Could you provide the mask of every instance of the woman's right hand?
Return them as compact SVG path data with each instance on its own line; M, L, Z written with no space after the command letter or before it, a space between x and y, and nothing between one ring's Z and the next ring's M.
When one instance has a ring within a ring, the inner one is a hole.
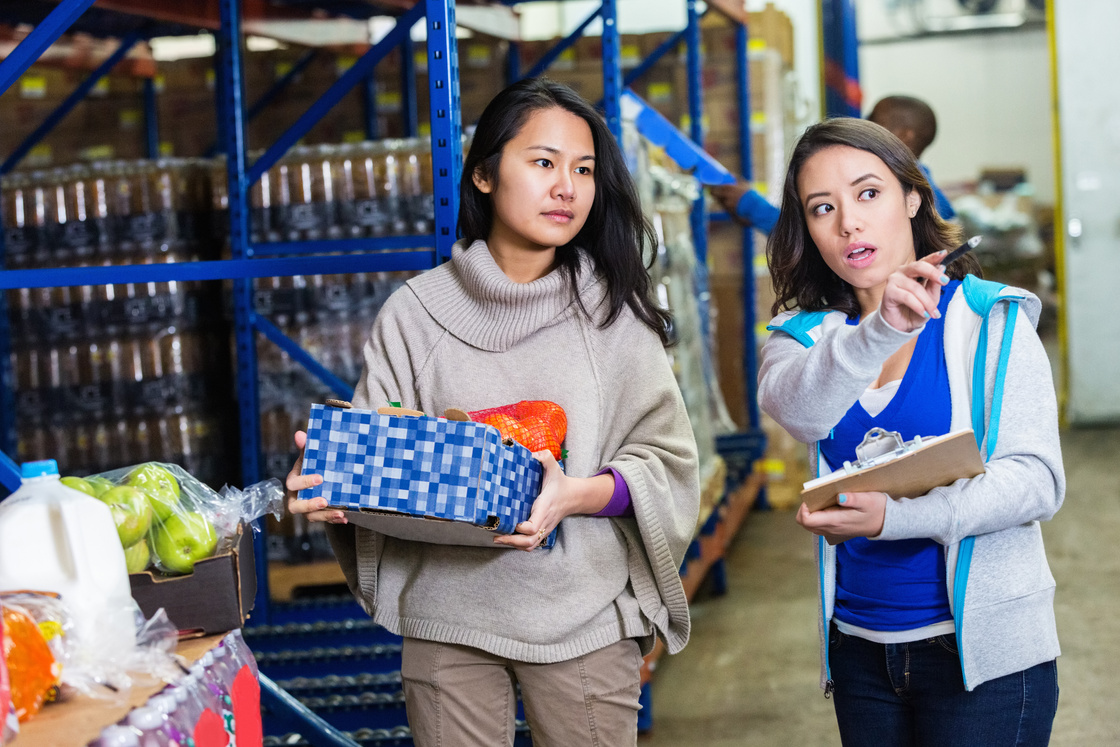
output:
M294 515L302 514L311 522L328 522L338 524L347 524L345 513L340 510L327 508L327 500L321 497L308 500L297 499L298 491L321 484L323 480L322 476L317 474L301 475L306 437L306 433L298 430L295 434L295 443L299 450L297 458L285 481L285 494L289 512Z
M920 327L931 317L936 318L941 315L938 309L941 287L949 281L944 272L944 267L939 264L947 252L941 251L926 256L919 260L904 265L889 276L879 308L880 314L889 325L902 332L911 332Z

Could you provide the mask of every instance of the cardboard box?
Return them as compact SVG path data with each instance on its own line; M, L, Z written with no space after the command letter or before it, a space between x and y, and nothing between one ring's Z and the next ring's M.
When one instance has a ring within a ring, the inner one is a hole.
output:
M199 561L195 565L193 573L185 576L163 576L150 570L129 575L132 595L145 615L150 618L159 608L164 608L170 621L183 633L216 634L241 627L253 607L256 593L256 576L252 529L242 526L237 544L232 551Z
M440 544L492 546L495 533L508 534L530 515L531 505L539 493L543 469L527 448L512 442L504 443L496 428L480 423L387 414L358 409L312 405L303 464L304 473L322 474L323 484L301 491L300 498L326 498L330 506L346 510L349 522L397 537ZM544 544L550 547L555 538L550 537Z

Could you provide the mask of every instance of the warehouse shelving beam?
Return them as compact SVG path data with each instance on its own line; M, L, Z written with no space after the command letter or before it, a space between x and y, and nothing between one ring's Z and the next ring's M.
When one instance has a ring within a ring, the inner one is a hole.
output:
M760 428L760 417L757 400L757 353L755 341L756 315L756 296L754 280L754 262L753 229L747 227L742 230L743 304L743 319L745 335L743 350L743 369L746 380L746 400L748 411L748 425L752 431ZM749 39L748 28L740 23L736 28L736 51L737 67L736 84L739 103L737 127L740 141L740 158L742 177L750 184L753 180L753 161L751 123L749 63L748 53Z
M418 130L418 120L417 99L415 91L416 81L415 64L413 44L410 34L405 34L400 43L401 68L400 72L401 104L404 134L405 138L413 138L417 136Z
M356 254L200 261L159 264L143 264L10 270L0 273L0 290L20 288L59 287L178 281L241 280L266 277L382 271L407 271L431 268L430 252L400 251Z
M61 0L55 9L32 30L0 64L0 94L4 93L40 56L49 47L61 36L86 9L93 4L94 0Z
M862 92L859 84L858 43L854 0L821 0L821 15L823 51L822 100L825 105L825 116L831 117L838 116L861 117Z
M358 747L358 743L354 741L322 719L293 696L281 688L267 676L261 672L259 679L261 690L261 706L280 721L293 733L297 733L316 747Z
M320 50L316 49L309 49L298 60L262 94L258 98L248 109L245 115L247 121L251 121L255 118L304 71L317 56ZM204 157L212 157L219 152L219 145L217 141L205 150Z
M459 185L463 167L461 111L454 0L425 0L427 25L427 59L430 107L431 141L434 193L434 215L436 250L439 259L449 259L456 237L459 203Z
M371 72L362 83L362 95L364 122L364 132L366 140L375 140L379 138L379 128L377 118L376 81L374 74Z
M419 3L400 18L392 30L380 41L368 50L286 131L253 164L247 171L248 184L253 184L322 119L324 115L369 74L380 60L384 58L395 46L399 45L402 37L410 32L411 28L423 15L424 7Z
M145 120L145 152L149 159L159 158L160 152L157 97L156 86L153 78L145 78L142 84Z
M137 42L144 38L143 30L137 29L124 38L114 52L100 65L48 115L44 121L0 164L0 174L6 174L13 170L27 154L37 144L88 95L95 85L122 60Z
M591 13L569 34L554 45L528 70L519 78L532 78L542 75L565 51L573 46L581 37L593 21L600 17L602 10L602 5Z
M286 335L270 321L259 314L254 314L252 322L255 329L285 352L294 360L315 376L341 399L348 401L353 399L354 389L307 353L298 343Z
M18 489L21 483L21 474L19 466L6 454L0 451L0 486L13 493L17 489Z
M247 196L250 182L246 172L246 137L242 74L240 0L220 0L221 27L218 48L218 70L216 85L219 95L217 111L219 116L218 128L226 152L229 240L233 261L246 261L248 257L249 222ZM249 486L260 479L259 386L255 334L251 323L255 314L252 282L247 277L231 281L236 366L236 391L238 408L242 485ZM258 541L253 544L257 574L254 608L268 621L270 597L267 572L268 562L266 542Z

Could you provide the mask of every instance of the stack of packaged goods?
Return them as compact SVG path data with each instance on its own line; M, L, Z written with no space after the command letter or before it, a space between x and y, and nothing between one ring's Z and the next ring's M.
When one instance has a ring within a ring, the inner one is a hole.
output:
M70 473L83 474L150 459L178 463L208 482L224 480L228 466L221 461L222 407L229 402L225 378L212 372L229 370L229 363L214 353L225 349L220 290L215 284L169 281L90 286L25 288L8 291L18 432L18 457L22 462L55 457ZM0 183L3 202L7 269L18 269L169 263L214 258L207 222L208 186L204 164L197 160L165 159L154 161L120 161L12 174Z
M370 142L296 147L250 187L250 242L263 243L424 235L434 233L434 207L429 139L401 139ZM352 387L358 381L362 365L361 350L375 316L389 296L414 273L408 272L364 273L263 278L255 281L255 308L322 365ZM266 476L285 477L296 457L292 433L307 422L310 404L339 396L269 340L258 340L262 452ZM311 525L300 517L286 517L282 525L273 527L273 557L299 561L331 556L322 526ZM221 212L227 203L225 162L218 158L210 167L214 210ZM322 252L332 251L329 244L322 245Z

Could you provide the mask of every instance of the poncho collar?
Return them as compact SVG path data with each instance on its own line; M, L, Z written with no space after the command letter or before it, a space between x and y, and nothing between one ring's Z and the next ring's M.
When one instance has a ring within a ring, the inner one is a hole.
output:
M432 318L458 339L474 347L493 352L504 352L539 329L550 326L579 311L566 270L558 268L544 277L529 283L514 283L498 266L484 241L479 240L468 246L458 243L453 247L452 260L407 282ZM594 317L605 295L603 284L597 281L590 258L580 250L580 265L577 274L577 285L585 306Z

